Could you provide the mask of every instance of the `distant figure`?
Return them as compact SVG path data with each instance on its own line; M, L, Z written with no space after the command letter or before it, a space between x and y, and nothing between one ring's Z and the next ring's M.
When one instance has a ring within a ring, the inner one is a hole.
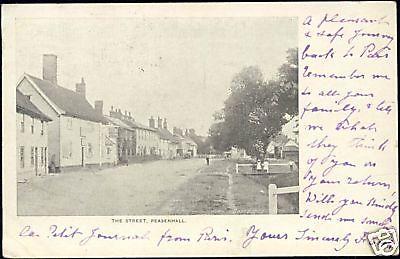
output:
M256 169L258 173L259 171L259 174L262 170L262 164L260 159L257 160Z
M269 173L269 163L267 159L264 163L264 170L267 172L265 173Z
M206 159L207 167L209 165L209 161L210 159L208 155L207 154Z
M293 171L294 166L294 162L291 160L289 161L290 171Z
M49 173L51 174L56 173L55 166L55 161L54 163L55 157L55 155L53 154L50 160L49 167Z

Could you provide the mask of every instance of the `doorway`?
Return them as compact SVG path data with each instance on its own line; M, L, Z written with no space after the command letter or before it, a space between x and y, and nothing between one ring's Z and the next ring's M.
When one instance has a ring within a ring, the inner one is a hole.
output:
M35 175L38 176L38 149L39 148L35 147L34 157L34 161Z
M81 159L82 157L81 162L81 166L84 167L84 147L81 147Z
M45 166L44 164L45 174L49 173L47 171L47 147L45 147L44 150L44 160Z

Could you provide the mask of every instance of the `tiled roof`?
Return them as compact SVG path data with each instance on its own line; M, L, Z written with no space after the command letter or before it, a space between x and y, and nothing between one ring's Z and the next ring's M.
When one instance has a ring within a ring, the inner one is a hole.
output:
M123 120L123 122L124 122L128 125L133 128L145 129L146 130L152 131L156 131L155 129L148 127L135 121L127 120Z
M26 74L29 79L33 81L48 98L56 105L65 112L65 115L80 118L86 120L97 122L106 122L105 118L101 115L96 112L95 110L85 98L79 94L73 91L54 84L49 81L40 79L30 75Z
M176 141L176 139L173 134L166 129L164 128L158 128L157 130L159 134L161 139L164 139L172 141Z
M197 143L190 138L191 137L185 136L184 139L192 145L196 145L197 147Z
M44 121L51 121L51 119L44 114L30 101L28 97L24 95L17 89L16 92L16 106L17 112L20 112L28 115L32 117L40 119Z
M120 119L109 116L104 116L106 119L107 120L112 123L122 128L129 130L133 130L132 128L121 120Z

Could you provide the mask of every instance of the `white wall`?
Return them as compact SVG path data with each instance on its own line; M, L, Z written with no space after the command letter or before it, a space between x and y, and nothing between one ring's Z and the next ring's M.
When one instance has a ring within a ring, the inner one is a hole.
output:
M37 148L37 166L39 175L43 175L47 173L48 159L48 152L46 155L46 147L48 151L48 133L47 122L43 122L43 136L41 133L42 128L42 124L40 120L35 118L33 120L33 135L31 129L32 122L32 118L28 115L20 113L16 113L16 130L17 128L16 137L16 141L17 175L18 179L26 177L36 176L35 167L35 152L32 161L31 158L31 148ZM24 149L24 154L22 157L24 166L22 168L21 164L21 156L20 149L22 146ZM23 119L24 115L24 132L21 131L21 122Z
M104 163L114 164L116 165L118 161L117 146L117 138L113 137L110 136L110 130L115 129L113 130L117 130L115 126L109 125L101 125L101 142L102 140L101 146L102 144L101 153L101 162ZM109 138L115 144L111 145L106 145L107 140L105 139Z
M74 118L62 115L60 118L60 157L61 167L70 166L81 166L82 161L81 131L85 137L84 156L84 164L100 164L100 133L101 123L94 122L83 120L78 118Z
M25 95L31 95L30 99L33 104L43 113L53 120L48 123L48 154L49 162L53 158L56 166L60 166L60 159L59 154L60 154L59 119L59 115L35 89L28 80L24 78L17 87L18 90Z

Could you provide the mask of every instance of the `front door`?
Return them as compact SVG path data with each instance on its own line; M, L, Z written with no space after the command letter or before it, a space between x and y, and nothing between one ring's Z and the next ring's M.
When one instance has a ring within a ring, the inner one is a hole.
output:
M34 160L34 165L36 177L38 174L38 149L39 148L35 147Z
M45 147L44 150L44 159L45 167L44 165L45 173L47 173L47 147Z
M82 158L81 162L81 166L84 167L84 147L81 147L81 158Z

